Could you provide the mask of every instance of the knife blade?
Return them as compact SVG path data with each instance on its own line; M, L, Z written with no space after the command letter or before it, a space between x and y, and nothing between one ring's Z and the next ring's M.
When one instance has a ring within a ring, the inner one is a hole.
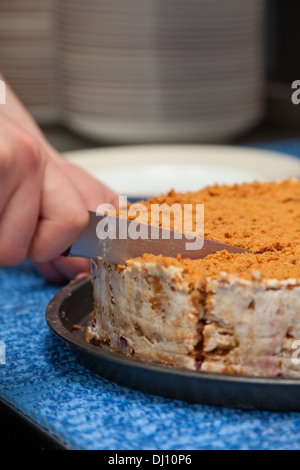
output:
M231 253L243 253L248 251L245 249L200 237L196 237L178 232L145 224L140 223L133 220L124 219L104 214L97 214L89 211L90 219L88 224L71 246L62 256L77 257L92 259L101 258L113 264L123 264L129 259L139 257L146 253L157 255L161 254L168 257L176 257L180 254L184 258L198 259L221 250L226 250Z

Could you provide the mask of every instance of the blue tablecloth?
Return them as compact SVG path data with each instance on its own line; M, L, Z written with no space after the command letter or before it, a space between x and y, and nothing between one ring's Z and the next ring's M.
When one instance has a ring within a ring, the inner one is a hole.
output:
M76 363L64 343L51 333L45 323L45 309L51 297L57 292L58 288L46 284L30 263L26 262L19 267L0 269L0 340L6 343L6 365L0 365L0 398L5 400L74 449L156 449L300 449L300 413L277 413L221 409L175 401L140 393L116 385L95 375ZM300 141L271 144L266 147L300 156Z

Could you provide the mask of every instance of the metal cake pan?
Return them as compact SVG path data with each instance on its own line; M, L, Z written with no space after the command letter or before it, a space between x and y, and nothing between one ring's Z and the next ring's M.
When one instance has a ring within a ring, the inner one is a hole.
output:
M85 329L90 319L90 314L93 310L93 289L90 276L79 280L73 281L65 287L52 299L47 308L46 315L47 323L54 333L67 343L75 357L84 365L99 375L120 385L144 392L169 398L182 400L187 402L245 409L253 409L279 411L300 411L300 380L277 378L264 378L217 374L208 373L175 368L170 366L147 362L134 358L130 358L92 344L88 344L85 340ZM74 329L74 325L82 325L81 331Z

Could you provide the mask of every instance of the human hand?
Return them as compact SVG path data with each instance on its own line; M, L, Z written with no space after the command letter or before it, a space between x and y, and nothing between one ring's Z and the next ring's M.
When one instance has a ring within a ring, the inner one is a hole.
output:
M0 264L6 266L17 264L27 257L37 263L39 269L49 281L61 281L71 277L82 270L87 270L87 261L57 260L57 256L70 246L74 240L88 222L88 215L87 208L91 209L103 202L111 202L116 195L81 170L66 162L52 156L47 148L35 137L20 127L11 119L0 114ZM53 259L52 264L47 263Z
M84 171L75 165L65 160L52 149L52 156L73 182L80 194L85 206L89 210L95 211L101 203L108 203L117 206L119 201L117 194ZM47 263L37 263L36 265L39 272L50 282L63 282L76 276L81 273L88 273L90 269L90 264L89 260L76 258L72 259L59 257Z

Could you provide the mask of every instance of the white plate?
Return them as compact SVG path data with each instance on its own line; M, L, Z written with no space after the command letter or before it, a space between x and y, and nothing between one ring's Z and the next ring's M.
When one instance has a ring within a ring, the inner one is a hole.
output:
M233 118L238 122L238 118L243 118L251 115L252 111L258 109L262 110L263 107L258 97L244 96L242 101L238 102L229 99L221 102L210 102L195 97L194 102L183 100L180 102L174 103L162 100L159 102L123 102L116 102L108 99L100 101L95 99L95 101L84 99L80 99L75 95L71 95L68 93L61 98L61 102L65 110L74 113L79 116L91 117L93 119L106 118L110 116L116 119L122 119L125 125L131 119L143 119L143 124L147 124L147 118L155 122L167 119L173 123L179 119L191 122L215 119L216 123ZM163 108L159 105L163 102Z
M231 184L256 180L263 181L279 180L290 177L298 177L300 173L300 161L290 156L278 153L240 147L207 145L150 145L148 146L133 146L113 147L73 152L65 154L66 158L83 168L121 194L133 197L145 197L166 192L173 188L178 191L195 191L207 185L217 183L224 183Z
M154 115L150 113L128 118L127 119L122 116L109 114L109 109L106 116L100 116L82 115L79 111L75 112L65 109L63 111L63 117L70 128L83 135L98 141L104 141L114 144L140 144L145 142L152 143L186 142L188 143L203 142L220 143L228 142L239 134L255 125L262 115L262 108L258 105L249 111L241 113L237 116L222 116L218 118L215 116L209 118L189 119L180 118L175 120L170 118Z
M153 0L145 1L138 0L135 2L131 1L111 2L102 2L98 0L94 2L90 1L64 1L59 3L59 12L71 10L73 16L84 14L87 16L97 13L108 16L113 14L118 18L144 17L155 18L165 18L167 22L173 19L178 20L178 15L181 14L180 18L184 17L192 20L196 17L199 22L212 18L224 25L224 19L231 21L252 17L261 12L263 8L263 3L259 0L257 0L253 7L253 1L246 3L239 0L226 2L226 8L220 8L220 3L211 1L207 2L202 2L188 1L182 2L182 0L177 3L172 0L168 2L153 2Z

